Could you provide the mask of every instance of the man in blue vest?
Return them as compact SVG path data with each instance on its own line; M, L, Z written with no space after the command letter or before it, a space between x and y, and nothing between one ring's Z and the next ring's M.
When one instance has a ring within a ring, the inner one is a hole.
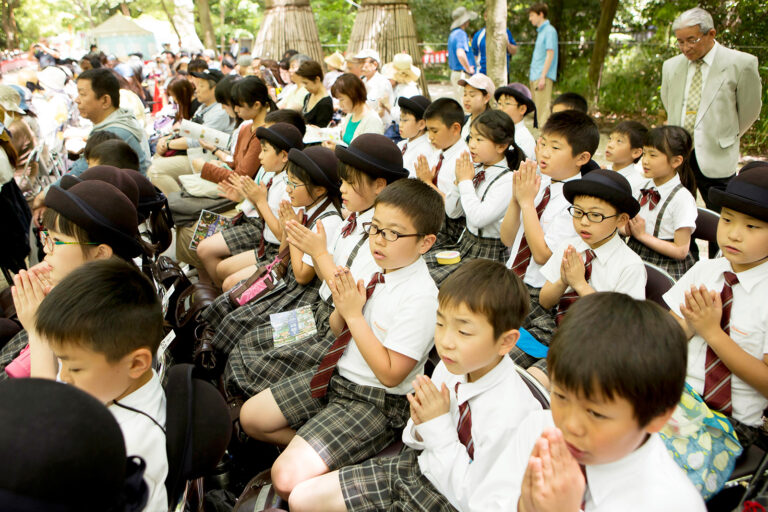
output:
M448 40L448 56L449 66L451 70L451 83L453 87L455 99L459 100L463 94L463 87L458 85L459 80L465 80L472 76L476 72L474 55L471 50L469 38L466 32L466 29L471 21L477 18L478 14L468 10L462 6L455 9L452 13L452 20L451 31Z

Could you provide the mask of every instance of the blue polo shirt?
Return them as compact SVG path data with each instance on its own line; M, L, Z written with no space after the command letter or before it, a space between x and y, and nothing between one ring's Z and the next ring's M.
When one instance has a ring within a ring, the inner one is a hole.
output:
M483 74L487 74L486 41L485 42L486 28L484 28L474 34L472 41L472 49L474 54L479 61L479 72ZM514 45L516 44L509 29L506 29L508 42ZM511 56L507 52L507 66L509 69L509 61Z
M451 31L448 40L448 60L449 66L452 71L460 71L464 70L457 56L457 50L462 49L465 51L469 64L474 67L475 65L475 61L474 56L470 48L469 39L467 33L459 27L457 27Z
M555 82L557 77L558 53L558 41L556 29L550 24L549 20L545 20L537 29L537 36L534 48L530 67L529 78L530 81L535 81L539 79L545 63L547 50L554 50L554 55L553 60L546 76Z

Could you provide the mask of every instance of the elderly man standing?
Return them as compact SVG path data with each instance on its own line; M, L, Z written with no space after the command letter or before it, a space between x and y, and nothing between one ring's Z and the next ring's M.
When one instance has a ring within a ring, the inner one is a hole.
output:
M468 36L466 30L470 22L478 17L478 13L468 10L462 6L456 8L452 13L452 18L451 31L448 40L448 54L449 66L451 70L451 83L453 87L455 99L460 100L463 94L463 87L458 85L459 80L467 79L476 72L474 55L470 48L470 41Z
M694 149L691 161L698 188L708 208L720 210L709 202L708 192L711 187L724 189L738 166L740 138L758 117L761 109L761 82L758 72L758 61L755 56L724 47L715 40L716 33L711 15L705 9L693 8L679 15L672 26L681 54L664 62L662 75L661 98L667 113L667 124L683 126L694 138Z

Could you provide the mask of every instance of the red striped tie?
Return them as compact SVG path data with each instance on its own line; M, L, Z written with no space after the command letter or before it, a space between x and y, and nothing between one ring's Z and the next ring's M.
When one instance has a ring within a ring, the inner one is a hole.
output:
M523 278L529 265L531 257L531 251L526 238L524 234L523 234L518 251L512 265L511 269L521 278ZM540 219L550 199L550 186L548 185L540 202L536 208L537 217Z
M649 203L649 210L653 210L657 205L661 199L659 191L656 188L652 187L648 189L641 189L641 197L639 202L642 207L647 203Z
M257 252L257 258L263 258L265 254L266 250L265 240L264 235L264 231L267 227L266 222L264 222ZM274 175L266 184L267 192L271 187L274 179Z
M471 430L472 424L470 407L468 401L465 401L458 406L459 410L459 419L457 427L458 437L461 443L466 447L469 456L473 461L474 451L474 444L472 439ZM455 391L458 399L458 390L460 383L457 382L455 386Z
M337 365L352 337L350 331L345 327L341 334L336 339L324 356L310 382L311 396L315 398L321 398L326 395L328 385ZM366 288L366 301L371 297L377 284L384 283L384 275L381 273L375 273L372 277Z
M407 141L402 148L402 155L404 155L406 153L408 145Z
M485 170L480 170L473 178L473 185L475 188L485 181Z
M572 291L564 294L561 298L557 306L556 313L556 322L558 326L563 318L567 310L579 297L578 293L572 290ZM591 249L585 250L585 279L589 281L591 274L591 265L595 255L594 251Z
M357 212L352 212L348 217L346 223L343 227L341 231L342 238L348 237L353 232L356 227L357 223L356 219L357 215Z
M444 159L444 153L442 152L441 151L438 162L435 168L435 173L432 180L432 184L436 186L437 186L438 176L442 166Z
M730 416L732 412L731 391L731 372L714 351L711 347L707 346L705 365L704 401L713 409ZM725 281L721 293L722 308L721 327L726 334L730 335L730 321L733 296L732 287L740 281L734 272L724 272Z

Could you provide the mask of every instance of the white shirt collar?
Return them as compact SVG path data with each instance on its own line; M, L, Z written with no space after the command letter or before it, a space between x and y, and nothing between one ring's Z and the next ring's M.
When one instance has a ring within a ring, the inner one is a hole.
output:
M429 142L428 132L427 134L426 132L412 140L407 140L406 143L409 146L413 145L414 146L426 143L430 143Z
M673 190L677 185L681 184L681 182L678 174L676 173L670 180L660 186L656 186L653 179L647 179L642 188L656 188L660 195L665 196Z
M764 280L768 278L768 260L748 270L736 273L740 284L742 285L747 292L751 292L752 288ZM717 259L718 265L716 266L716 270L725 273L723 272L729 271L734 272L731 263L724 257Z
M652 453L659 448L658 443L663 443L657 434L652 434L644 443L633 452L618 460L611 463L586 466L586 473L588 489L593 502L599 507L602 501L607 497L617 492L616 487L633 481L638 470L642 470L645 461L652 460Z
M593 249L595 256L600 262L605 263L609 262L614 254L621 246L623 242L617 232L614 232L611 239L596 249ZM591 248L584 240L580 238L575 242L574 247L580 254Z
M720 45L716 40L713 46L701 59L708 67L711 67L713 63L717 49ZM694 61L688 61L689 66L694 64Z
M510 358L505 356L501 360L497 365L477 381L468 383L466 374L458 376L457 381L461 384L456 394L458 403L461 404L474 397L492 388L505 379L507 379L510 373L516 373L514 362Z
M467 150L466 143L460 138L457 142L447 149L442 151L445 160L446 159L457 158L461 151Z
M385 273L385 283L388 285L394 285L411 280L413 276L422 272L428 272L426 269L426 264L421 256L416 261L405 267L389 272Z

